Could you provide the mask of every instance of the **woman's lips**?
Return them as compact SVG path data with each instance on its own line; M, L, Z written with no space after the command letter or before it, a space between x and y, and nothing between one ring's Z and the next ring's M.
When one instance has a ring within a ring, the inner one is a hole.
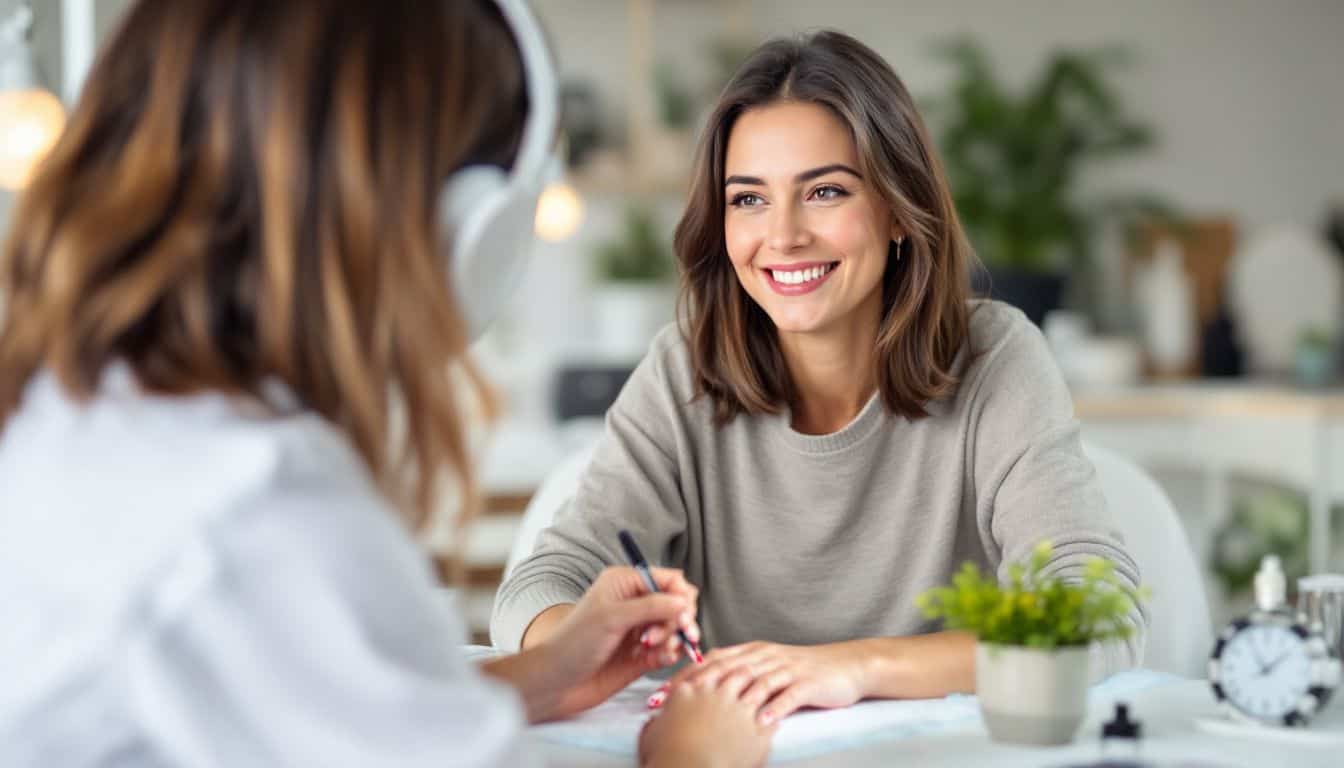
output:
M839 262L809 262L805 263L769 266L763 269L768 284L778 295L795 296L812 292L826 282L839 266Z

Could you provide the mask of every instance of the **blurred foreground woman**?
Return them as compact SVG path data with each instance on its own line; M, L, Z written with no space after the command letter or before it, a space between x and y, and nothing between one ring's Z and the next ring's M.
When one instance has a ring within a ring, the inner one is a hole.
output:
M458 653L465 632L409 533L450 489L470 504L474 493L463 435L464 403L485 395L462 358L467 342L516 279L556 128L555 79L539 28L521 1L142 0L132 7L98 62L65 133L17 207L0 271L0 593L7 619L0 633L0 758L3 765L478 766L523 764L522 722L567 716L591 706L672 657L666 644L640 645L643 631L666 638L678 624L695 634L695 592L675 570L658 572L664 594L648 595L631 569L611 568L594 583L552 643L475 668ZM697 764L710 754L762 760L770 738L726 685L668 713L646 744L654 762Z

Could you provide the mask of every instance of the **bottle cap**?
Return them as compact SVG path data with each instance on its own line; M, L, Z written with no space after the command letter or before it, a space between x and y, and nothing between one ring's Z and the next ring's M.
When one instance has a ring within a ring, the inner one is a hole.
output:
M1280 559L1275 555L1270 554L1263 557L1259 569L1254 578L1254 589L1257 607L1265 611L1272 611L1284 605L1286 598L1286 579L1281 566Z
M1102 738L1119 738L1136 740L1140 738L1141 723L1129 719L1127 704L1117 702L1115 718L1111 721L1103 724L1102 733Z

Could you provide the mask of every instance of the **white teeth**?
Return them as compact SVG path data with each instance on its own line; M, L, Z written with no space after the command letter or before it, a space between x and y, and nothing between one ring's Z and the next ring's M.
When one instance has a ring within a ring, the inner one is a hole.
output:
M829 266L820 266L807 269L790 271L771 270L772 275L775 280L782 284L794 285L818 279L831 270Z

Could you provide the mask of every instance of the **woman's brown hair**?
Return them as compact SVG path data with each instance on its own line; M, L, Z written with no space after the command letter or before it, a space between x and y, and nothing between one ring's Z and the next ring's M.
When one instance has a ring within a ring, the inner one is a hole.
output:
M675 249L682 273L678 312L690 347L697 394L713 400L716 420L723 424L741 413L776 413L795 398L772 321L741 287L726 251L724 231L724 165L729 136L738 117L748 110L783 101L814 103L826 107L850 129L859 154L860 170L891 209L898 227L906 233L898 254L893 243L883 278L882 315L877 337L875 375L887 410L913 419L926 415L925 404L951 393L958 382L952 364L967 337L970 251L960 226L945 177L927 131L902 81L881 57L855 39L831 30L767 42L745 60L724 90L704 130L697 153L688 205L676 230Z
M435 503L443 468L455 470L467 502L475 498L464 435L463 401L448 377L465 361L466 331L450 286L436 215L440 189L451 172L468 162L510 164L528 108L517 50L499 12L489 3L343 0L140 0L131 8L96 63L67 129L16 206L0 273L0 431L19 406L27 383L44 368L75 398L91 397L108 365L123 360L148 392L177 395L213 390L263 398L263 382L274 378L348 436L382 489L413 525L423 522ZM405 424L394 426L393 403L404 405Z

